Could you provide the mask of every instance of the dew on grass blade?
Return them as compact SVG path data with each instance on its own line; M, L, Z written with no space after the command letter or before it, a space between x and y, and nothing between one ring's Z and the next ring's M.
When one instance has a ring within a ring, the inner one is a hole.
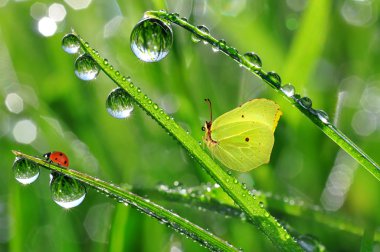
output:
M56 203L62 207L67 209L75 207L82 203L85 197L86 193L86 189L84 185L79 181L67 176L60 174L54 171L51 175L52 177L50 187L52 198Z
M132 110L133 111L134 107L132 103L132 98L126 91L121 88L117 88L113 90L112 90L108 96L106 102L106 108L108 113L112 116L116 118L121 119L128 118L131 114Z
M31 161L24 158L16 158L16 159L13 165L13 170L16 180L21 183L25 185L32 183L39 177L40 170L38 165L35 163Z
M294 86L290 84L287 84L283 86L282 85L281 89L284 94L289 97L292 97L295 93L295 88Z
M77 77L83 80L88 81L95 79L99 73L100 69L98 65L95 61L91 56L87 54L83 54L76 59L75 64L75 73Z
M299 101L299 104L305 108L309 109L310 108L312 107L312 100L310 98L306 97L302 97Z
M267 77L270 81L271 79L271 83L278 88L280 88L281 84L281 78L276 72L272 71L267 73Z
M260 57L256 54L252 52L248 52L244 54L243 57L253 65L256 69L260 69L262 67L262 63Z
M73 54L78 53L78 52L80 48L80 42L78 38L74 34L70 33L70 34L65 35L62 40L62 47L64 51L70 54Z
M209 29L205 26L203 25L198 26L196 27L203 32L203 33L208 34L210 33ZM198 43L201 39L198 35L193 33L191 37L191 38L194 43ZM205 44L207 44L207 41L205 41Z
M322 110L316 110L316 114L321 121L325 124L328 124L329 122L329 118L328 114L324 111Z
M140 21L134 28L131 34L130 40L132 52L141 60L145 62L156 62L161 60L166 57L169 52L173 42L173 33L171 28L169 25L158 19L152 18L148 18Z

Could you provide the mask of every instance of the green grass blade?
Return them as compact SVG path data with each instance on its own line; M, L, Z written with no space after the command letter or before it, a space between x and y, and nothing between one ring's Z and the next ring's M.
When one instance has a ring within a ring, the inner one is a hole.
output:
M211 250L220 251L239 251L239 250L227 242L174 213L148 200L110 183L88 175L72 169L66 169L48 162L45 160L16 151L13 151L16 156L21 158L25 158L34 162L41 166L74 178L95 189L117 200L122 203L127 204L152 217L164 223L169 227L185 235Z
M257 200L249 195L245 187L218 165L202 148L197 141L193 138L173 120L164 111L136 86L132 83L130 79L125 77L118 71L105 59L100 56L98 52L79 36L77 35L84 51L90 55L95 60L106 75L129 94L139 106L159 124L183 146L204 168L208 173L223 189L247 215L253 222L272 242L275 246L284 251L301 251L301 248L280 223L263 208Z
M319 118L315 110L302 105L299 95L288 97L281 89L276 82L276 81L269 77L267 72L253 65L234 48L228 45L226 45L218 49L227 55L232 59L247 69L252 73L258 76L283 97L287 101L307 117L331 139L351 156L378 180L380 180L380 166L368 155L333 125L328 120L324 121ZM196 35L201 39L208 42L212 46L218 46L218 40L209 34L203 32L193 25L182 19L164 11L148 11L145 15L169 21L178 25Z

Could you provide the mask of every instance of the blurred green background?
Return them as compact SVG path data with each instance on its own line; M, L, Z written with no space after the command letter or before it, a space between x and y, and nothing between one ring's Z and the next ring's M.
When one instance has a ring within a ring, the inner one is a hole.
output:
M212 51L209 45L194 44L185 30L174 27L174 45L168 56L162 62L149 64L139 61L130 50L129 35L135 24L142 18L144 11L164 9L188 18L194 24L207 26L216 38L222 38L241 52L254 51L262 58L264 70L278 72L284 83L292 83L299 94L309 96L313 101L313 107L325 110L336 125L379 163L378 148L380 137L380 43L379 0L283 0L191 0L114 1L86 0L42 1L0 0L0 168L0 251L205 251L201 247L148 217L90 190L84 202L74 209L64 210L50 199L48 171L42 170L39 179L30 186L17 184L11 169L13 160L12 148L35 156L58 149L70 156L70 167L121 185L127 184L150 188L160 183L172 185L176 180L190 187L211 180L206 174L167 133L137 107L129 120L117 120L108 115L105 108L106 97L115 86L102 72L95 81L83 82L74 75L74 57L61 50L61 38L73 28L116 67L170 114L196 139L201 140L203 134L201 127L210 114L203 98L211 98L216 117L253 97L266 97L280 104L284 113L276 132L276 141L270 164L244 174L236 173L237 178L252 188L298 198L306 202L321 205L324 209L377 225L380 221L379 182L342 151L305 117L264 84L226 56ZM270 251L274 249L268 240L252 226L233 219L179 205L162 202L165 206L247 251ZM326 227L312 220L281 215L280 219L289 224L301 234L313 234L331 251L357 251L360 247L361 237ZM380 251L378 244L374 251Z

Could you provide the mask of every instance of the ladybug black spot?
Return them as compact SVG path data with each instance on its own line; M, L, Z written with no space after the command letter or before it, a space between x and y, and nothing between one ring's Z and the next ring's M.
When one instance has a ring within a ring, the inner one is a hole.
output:
M241 115L242 118L244 118L244 115Z
M67 161L64 161L64 164L67 164Z
M249 142L250 139L247 137L245 139L246 142Z
M63 154L61 153L58 154L61 156L63 156Z
M54 160L58 160L58 158L54 158Z

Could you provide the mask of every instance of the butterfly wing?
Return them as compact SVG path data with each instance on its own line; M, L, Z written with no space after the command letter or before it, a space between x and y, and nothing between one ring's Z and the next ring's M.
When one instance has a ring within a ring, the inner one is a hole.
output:
M212 130L212 139L216 141L217 144L209 145L210 150L213 154L222 164L231 169L243 172L245 172L255 168L261 165L269 162L274 142L273 130L265 124L258 122L249 121L247 122L234 122L226 124L216 130Z
M256 99L249 101L234 109L224 114L219 117L212 123L212 127L213 131L217 130L224 127L224 125L236 122L259 122L268 126L273 132L277 126L278 121L282 113L278 104L270 100L261 98L263 99Z

